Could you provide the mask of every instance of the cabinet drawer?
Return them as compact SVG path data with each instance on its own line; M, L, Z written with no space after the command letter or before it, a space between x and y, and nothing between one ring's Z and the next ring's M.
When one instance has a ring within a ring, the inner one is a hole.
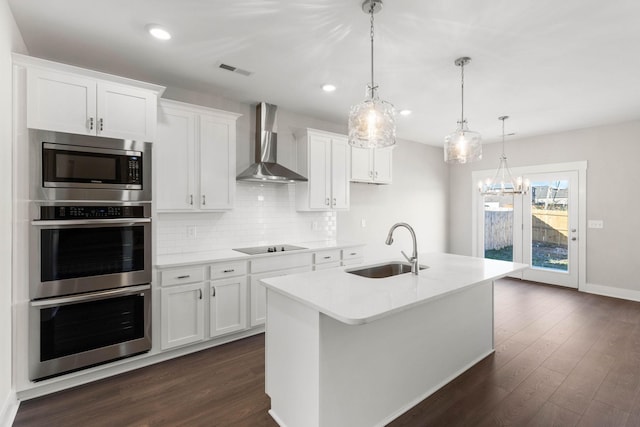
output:
M336 261L332 262L329 262L321 264L316 264L314 267L314 271L328 269L339 267L340 267L341 263L340 261Z
M361 247L355 247L351 248L348 248L342 249L342 260L347 260L352 259L359 258L363 257L363 248Z
M314 263L317 264L331 263L340 260L340 249L335 249L333 250L328 250L316 252L314 254Z
M247 271L247 261L237 261L235 262L231 262L215 264L210 266L210 276L211 280L215 280L224 278L229 277L233 277L237 276L246 275Z
M166 270L160 272L160 281L162 286L170 286L178 284L182 284L200 282L204 281L204 267L200 266L196 267L192 267Z
M312 253L298 253L300 254L280 255L271 255L261 258L251 259L251 274L272 271L281 270L312 265Z
M350 258L352 259L347 259L342 261L341 264L343 266L350 266L360 264L364 263L363 262L363 258Z

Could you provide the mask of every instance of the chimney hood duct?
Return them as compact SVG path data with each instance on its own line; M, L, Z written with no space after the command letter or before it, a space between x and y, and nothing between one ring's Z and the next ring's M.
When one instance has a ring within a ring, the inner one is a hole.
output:
M276 124L277 106L263 102L258 104L256 108L255 162L244 171L237 176L237 181L250 181L267 183L285 183L304 182L308 181L306 178L277 163L277 129Z

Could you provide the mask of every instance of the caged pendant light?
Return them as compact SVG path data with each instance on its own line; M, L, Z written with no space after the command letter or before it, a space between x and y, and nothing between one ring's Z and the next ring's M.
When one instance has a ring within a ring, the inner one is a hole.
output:
M505 154L505 121L510 116L502 116L497 119L502 120L502 153L499 161L499 165L493 178L485 182L479 181L478 186L481 195L496 195L519 194L526 194L529 188L529 184L528 180L523 181L522 177L518 177L514 180L507 163L507 158Z
M467 122L464 117L464 66L468 64L472 59L468 57L461 57L453 61L455 65L461 67L461 118L458 122L458 127L456 131L450 134L445 137L444 154L444 158L445 162L455 164L462 164L480 160L482 157L481 135L477 132L468 130L467 126Z
M395 108L392 104L380 99L377 92L378 88L374 80L374 14L382 10L382 0L365 0L362 5L362 10L370 15L371 74L371 82L367 85L365 101L351 107L348 123L348 141L351 146L366 148L380 148L394 145L396 141Z

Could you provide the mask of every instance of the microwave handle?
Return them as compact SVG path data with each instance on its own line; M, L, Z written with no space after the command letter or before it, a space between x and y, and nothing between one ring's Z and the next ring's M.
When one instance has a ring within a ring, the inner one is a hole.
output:
M120 224L125 225L129 224L150 223L152 219L148 218L114 218L112 219L102 219L80 220L35 220L31 222L31 225L47 227L48 226L84 225L91 225L114 224Z
M121 296L133 295L150 289L151 285L139 285L141 286L136 286L97 292L93 292L89 294L75 295L68 296L57 298L50 298L31 301L31 306L36 307L40 309L44 309L57 306L66 305L82 302L111 298Z

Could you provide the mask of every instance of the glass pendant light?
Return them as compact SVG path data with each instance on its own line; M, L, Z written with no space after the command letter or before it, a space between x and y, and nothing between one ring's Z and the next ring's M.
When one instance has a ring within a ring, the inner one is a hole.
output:
M382 0L365 0L362 5L362 10L370 15L371 70L371 80L366 89L365 101L351 107L348 123L348 140L350 145L363 148L377 148L390 146L396 144L395 110L392 104L380 99L377 92L378 88L374 80L374 14L382 10Z
M444 159L446 163L462 164L480 160L482 157L482 152L481 137L479 133L468 129L466 121L464 117L464 66L468 64L472 59L468 57L462 57L454 60L455 65L461 67L461 118L458 122L458 127L456 131L445 137L444 154Z
M529 187L529 180L523 181L522 177L518 177L514 180L507 163L507 158L505 154L505 139L504 122L510 116L502 116L497 119L502 120L502 153L499 159L499 165L493 178L485 182L479 181L478 188L482 195L495 195L518 194L527 194Z

